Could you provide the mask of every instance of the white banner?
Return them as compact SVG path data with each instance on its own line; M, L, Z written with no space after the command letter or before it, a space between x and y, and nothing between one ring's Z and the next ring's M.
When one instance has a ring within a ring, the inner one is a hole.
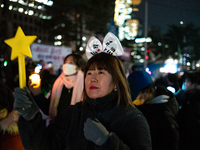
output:
M43 60L46 64L47 62L51 62L53 63L53 67L55 71L57 71L63 63L64 58L68 55L72 53L72 48L68 47L51 46L49 45L38 44L33 43L30 47L32 55L32 60L38 62L41 60Z

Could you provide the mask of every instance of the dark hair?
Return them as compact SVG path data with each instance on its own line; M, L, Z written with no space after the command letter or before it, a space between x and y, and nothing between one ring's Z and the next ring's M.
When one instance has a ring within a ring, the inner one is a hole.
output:
M141 70L139 66L137 65L133 65L131 68L132 71Z
M13 93L7 86L2 83L0 83L0 110L4 109L5 108L7 109L8 113L12 111L13 109L14 97Z
M121 102L124 103L125 107L132 103L130 92L130 90L127 79L125 73L124 68L120 60L116 57L106 53L102 52L102 53L97 54L90 58L87 62L85 66L84 75L84 79L85 79L87 72L92 66L92 68L105 69L111 75L113 80L116 85L118 93L118 100L117 104L118 106ZM86 105L86 91L84 86L83 95L83 105Z
M65 62L68 57L72 56L74 61L78 68L82 69L84 65L84 61L81 55L77 54L73 54L75 53L67 55L64 59L64 60L63 64Z
M170 82L174 83L178 81L178 78L176 74L168 73L167 76Z

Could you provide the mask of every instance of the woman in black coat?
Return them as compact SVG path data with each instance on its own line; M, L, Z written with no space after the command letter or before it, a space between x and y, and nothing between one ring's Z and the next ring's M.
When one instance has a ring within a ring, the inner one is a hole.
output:
M15 105L15 109L21 112L22 116L19 120L18 124L20 133L25 149L32 150L30 149L39 150L61 150L65 149L76 150L128 150L151 150L151 139L148 124L145 118L141 112L131 104L131 99L130 92L122 63L120 62L118 58L109 54L102 52L91 57L86 64L84 72L84 82L85 84L83 94L83 101L69 107L60 115L56 117L54 122L53 122L47 127L43 127L41 115L38 111L37 107L35 104L26 87L24 90L17 88L15 90L15 96L16 100ZM31 105L31 107L23 108L27 106L24 103Z

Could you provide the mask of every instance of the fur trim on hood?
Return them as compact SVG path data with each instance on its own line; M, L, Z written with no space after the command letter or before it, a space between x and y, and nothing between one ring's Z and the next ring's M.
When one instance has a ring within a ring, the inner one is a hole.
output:
M20 115L19 112L18 112L14 110L13 111L9 113L7 117L3 118L0 122L0 130L4 132L8 132L10 134L15 134L19 133L18 126L17 127L17 122L19 118Z

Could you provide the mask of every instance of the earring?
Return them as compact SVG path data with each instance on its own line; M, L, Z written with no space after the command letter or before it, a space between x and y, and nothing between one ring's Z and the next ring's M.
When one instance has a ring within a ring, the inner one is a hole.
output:
M114 91L117 91L117 88L115 88Z

